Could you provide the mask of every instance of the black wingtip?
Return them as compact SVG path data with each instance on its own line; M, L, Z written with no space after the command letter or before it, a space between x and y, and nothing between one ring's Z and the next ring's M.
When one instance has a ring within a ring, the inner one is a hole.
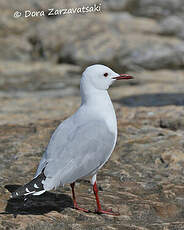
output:
M12 193L10 197L11 198L21 198L28 195L33 195L33 194L41 191L44 190L42 181L46 179L45 175L44 174L43 169L41 174L40 174L35 178L28 183L24 185L17 188L16 190L12 191Z
M10 199L14 199L23 197L23 195L19 194L17 191L17 189L14 193L13 191L11 195L10 194Z

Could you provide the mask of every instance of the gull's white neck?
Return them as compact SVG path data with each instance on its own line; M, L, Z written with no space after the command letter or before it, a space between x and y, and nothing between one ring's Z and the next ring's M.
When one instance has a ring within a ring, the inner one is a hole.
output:
M100 116L98 117L104 119L107 124L109 128L112 132L117 134L117 123L116 116L113 105L111 101L110 97L107 91L108 90L100 90L95 88L88 85L88 86L81 84L80 87L80 91L82 102L81 101L81 106L83 106L87 109L93 112L95 112L96 115L94 116Z

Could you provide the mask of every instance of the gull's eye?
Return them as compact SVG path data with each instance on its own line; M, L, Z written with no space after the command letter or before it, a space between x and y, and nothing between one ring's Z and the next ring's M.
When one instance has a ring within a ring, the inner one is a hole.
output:
M107 77L108 75L108 73L104 73L104 77Z

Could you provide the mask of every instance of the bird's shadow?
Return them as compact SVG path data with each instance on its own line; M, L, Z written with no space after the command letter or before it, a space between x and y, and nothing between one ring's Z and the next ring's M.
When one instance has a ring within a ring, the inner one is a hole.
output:
M24 202L24 198L10 199L8 200L7 205L4 212L0 214L13 214L15 218L18 214L23 215L30 215L28 214L36 215L40 215L45 214L51 211L56 211L60 212L66 208L69 207L73 207L73 202L70 196L63 194L57 194L49 192L45 192L44 194L38 196L34 196L30 195L28 198L26 195L27 200L25 201ZM21 185L5 185L5 187L8 191L12 192L16 190Z

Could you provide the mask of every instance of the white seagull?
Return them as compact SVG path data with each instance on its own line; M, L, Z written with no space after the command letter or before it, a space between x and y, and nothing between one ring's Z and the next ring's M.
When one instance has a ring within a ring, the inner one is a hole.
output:
M113 210L106 211L101 208L98 196L98 190L96 180L96 176L98 171L107 161L113 152L117 138L117 121L112 102L107 91L110 85L117 80L132 79L132 76L125 74L118 74L104 65L97 64L88 67L83 73L80 83L80 92L82 100L79 109L71 116L62 122L56 129L52 136L40 162L37 171L33 180L18 189L12 193L11 198L16 198L20 196L34 195L38 195L64 184L71 184L74 208L83 211L88 212L90 211L78 207L74 191L75 181L88 176L92 177L91 181L96 199L97 207L96 213L101 214L119 215L111 211Z

